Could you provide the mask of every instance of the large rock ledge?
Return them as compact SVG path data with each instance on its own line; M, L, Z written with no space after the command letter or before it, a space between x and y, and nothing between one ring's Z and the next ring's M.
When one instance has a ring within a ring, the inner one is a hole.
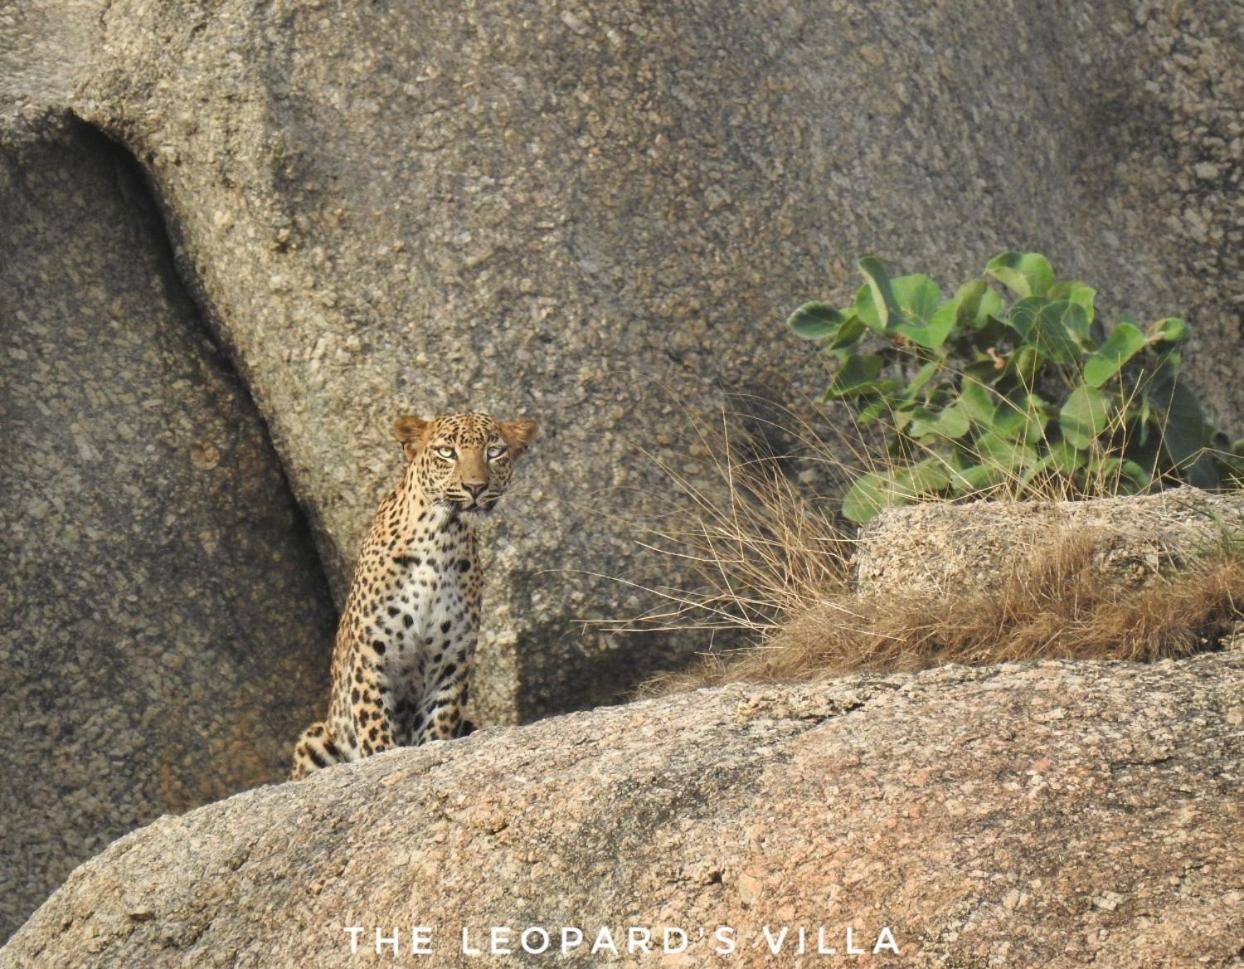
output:
M137 831L78 869L0 952L0 966L213 966L458 965L463 926L476 942L490 926L600 928L681 926L691 947L667 965L797 965L795 953L769 956L760 927L826 928L826 944L842 950L846 927L866 946L888 925L903 959L805 956L804 964L1074 966L1235 965L1244 928L1244 783L1244 655L1238 650L1149 666L1058 662L969 670L958 668L786 688L735 686L560 717L526 727L489 729L466 740L385 755L296 784L262 788ZM375 929L403 931L403 958L373 955ZM740 948L729 959L713 957L713 929L731 925ZM570 957L544 956L557 965L597 965L611 960L584 945ZM432 926L433 956L409 955L411 927ZM363 926L361 954L350 957L348 926Z

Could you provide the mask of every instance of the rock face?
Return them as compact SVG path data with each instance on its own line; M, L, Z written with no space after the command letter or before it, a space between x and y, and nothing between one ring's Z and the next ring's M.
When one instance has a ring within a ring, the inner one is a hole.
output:
M522 930L578 928L589 940L557 965L652 964L661 960L588 953L602 926L625 942L626 926L683 929L689 948L662 965L794 966L798 927L844 953L848 926L855 945L872 949L888 927L902 958L883 952L868 965L1059 967L1235 966L1244 926L1244 772L1244 654L1234 651L1149 666L1055 662L974 670L959 668L787 688L734 686L551 719L527 727L489 729L465 740L401 750L323 772L308 782L256 790L134 832L79 869L0 952L0 966L344 966L375 962L376 933L400 933L403 961L431 966L460 966L462 929L477 946L493 926L510 928L512 955L492 958L489 966L539 962L518 952ZM737 951L720 959L712 952L718 925L731 927ZM410 956L411 931L429 926L432 956ZM789 927L783 956L770 956L762 931ZM357 927L361 954L351 958L349 927Z
M0 388L4 459L0 463L0 613L0 817L0 938L8 935L78 863L136 825L284 776L291 744L322 703L333 614L309 537L287 490L258 414L177 284L159 227L128 160L85 125L48 120L36 127L0 132Z
M714 407L723 388L803 401L822 383L819 362L780 327L783 314L806 296L845 297L857 256L873 250L896 266L928 267L948 285L1006 246L1047 250L1062 269L1094 281L1108 305L1149 317L1193 304L1201 341L1191 366L1225 416L1240 425L1244 390L1222 372L1240 351L1237 257L1242 213L1230 192L1238 157L1239 5L1206 1L1179 7L1113 2L990 7L773 1L681 3L660 12L623 0L587 5L495 0L477 6L376 4L366 7L225 3L63 5L76 53L51 91L74 112L125 145L151 177L179 251L182 275L234 353L264 415L293 486L307 508L338 596L378 497L399 472L387 428L396 411L478 407L536 417L546 428L494 538L489 615L475 687L484 721L517 720L617 697L671 652L671 642L580 633L573 620L640 610L599 573L664 585L670 565L640 558L621 519L662 511L665 479L633 451L638 442L691 476L706 466L684 417ZM1204 209L1206 168L1187 169L1209 151L1223 205ZM54 72L46 42L30 56Z
M1094 541L1094 574L1099 566L1103 581L1139 584L1156 574L1168 574L1221 542L1225 534L1244 535L1244 495L1206 493L1193 488L1182 488L1151 496L1060 502L978 502L966 504L932 503L885 510L861 530L855 563L856 584L861 591L903 597L918 593L979 590L1004 584L1016 569L1063 535L1087 536Z
M136 820L271 776L278 741L319 695L328 612L263 433L266 427L338 598L377 501L400 471L388 428L395 413L474 407L537 418L544 429L491 537L487 619L474 686L483 723L520 720L613 699L696 642L583 633L574 620L642 612L629 590L599 575L665 586L672 564L643 557L622 521L665 511L666 478L635 452L637 443L694 480L710 463L686 423L734 390L797 403L821 388L820 362L780 326L786 311L809 296L841 302L854 285L851 263L871 251L898 267L927 268L949 286L1003 247L1036 248L1100 288L1106 308L1153 318L1190 305L1199 336L1189 366L1226 422L1241 430L1244 384L1232 378L1241 347L1240 89L1244 8L1224 0L1169 5L1118 1L997 4L700 0L657 8L630 0L336 5L310 0L190 0L178 4L35 0L0 7L0 141L6 148L3 311L16 417L8 509L24 540L13 556L12 610L25 618L12 717L83 633L51 609L65 561L112 584L64 586L76 615L110 634L126 718L53 696L38 729L85 737L101 763L65 768L64 793L106 773L122 808L78 805L79 819L4 841L33 847L12 865L25 899L55 870ZM157 722L198 752L202 712L265 751L223 767L188 752L170 775L174 797L126 777ZM152 289L151 219L141 214L150 190L173 244L182 295ZM197 316L207 324L257 405L259 417L198 335L173 337L156 325ZM66 530L58 477L68 465L83 479L83 532ZM9 753L1 790L15 790L61 741ZM193 534L176 566L147 546L153 521ZM206 649L228 620L268 631L230 653ZM118 152L131 157L147 182L111 176ZM43 401L41 360L64 393ZM16 474L28 455L51 455L39 474ZM83 126L60 132L47 118L79 118ZM91 477L94 455L120 477ZM191 622L181 605L208 591ZM108 544L124 523L137 537ZM61 783L39 767L36 784Z
M1184 270L1178 275L1192 282L1173 305L1183 305L1191 318L1208 327L1199 343L1193 375L1214 408L1239 434L1244 433L1244 383L1240 379L1240 339L1244 338L1244 201L1238 188L1244 172L1244 12L1230 0L1203 0L1180 8L1148 1L1137 6L1137 19L1142 27L1137 69L1144 76L1143 95L1163 146L1161 161L1149 152L1136 152L1118 171L1126 181L1147 181L1157 201L1164 234L1178 246L1166 271ZM1139 167L1151 165L1149 177L1140 175ZM1118 119L1124 127L1134 123Z

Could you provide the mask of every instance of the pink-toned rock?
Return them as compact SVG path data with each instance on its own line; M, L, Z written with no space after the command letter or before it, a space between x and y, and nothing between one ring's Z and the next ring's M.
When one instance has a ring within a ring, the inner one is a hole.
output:
M0 953L0 967L465 965L462 930L471 948L510 949L477 964L760 966L789 965L1072 967L1236 966L1244 925L1244 756L1244 653L1231 650L1150 666L1056 662L971 670L960 668L787 687L734 686L576 714L330 769L307 782L259 789L134 832L76 871ZM400 936L401 959L375 955L377 933ZM550 932L550 954L522 955L523 932L532 949ZM590 948L607 928L620 953ZM627 954L628 928L635 947L651 938L656 952ZM818 929L836 957L817 955ZM570 954L557 955L565 926ZM846 956L849 942L870 956Z

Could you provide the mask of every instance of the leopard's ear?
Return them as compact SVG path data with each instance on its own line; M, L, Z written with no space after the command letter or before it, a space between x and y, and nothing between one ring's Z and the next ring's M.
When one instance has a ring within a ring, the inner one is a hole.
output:
M402 445L404 453L408 459L413 459L426 442L426 436L433 422L424 420L412 415L400 416L395 422L393 430L396 438Z
M536 436L538 428L536 422L529 420L517 420L500 422L500 428L509 448L511 458L516 458L523 453Z

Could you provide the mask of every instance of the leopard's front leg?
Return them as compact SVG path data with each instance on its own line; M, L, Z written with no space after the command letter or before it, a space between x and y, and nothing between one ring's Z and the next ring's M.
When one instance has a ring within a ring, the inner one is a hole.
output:
M385 644L376 640L365 648L356 651L351 677L349 720L358 750L363 758L396 747L398 737L395 694L390 678L386 675Z
M414 743L418 745L434 740L451 739L462 736L465 722L465 709L468 697L468 664L469 652L465 648L452 654L433 666L429 672L415 724Z

